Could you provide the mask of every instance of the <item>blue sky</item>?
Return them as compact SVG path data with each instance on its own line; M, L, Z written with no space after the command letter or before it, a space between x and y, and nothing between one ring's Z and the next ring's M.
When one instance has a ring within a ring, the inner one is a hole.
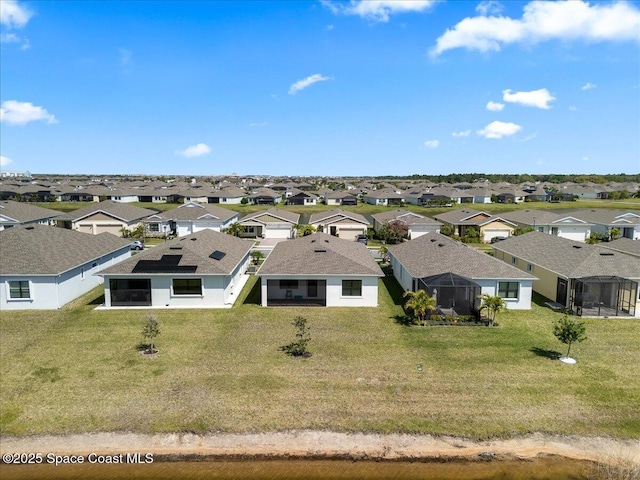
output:
M505 173L638 173L640 169L640 2L400 1L180 1L1 1L1 39L0 88L1 169L39 173L169 174L378 175L442 174L462 172Z

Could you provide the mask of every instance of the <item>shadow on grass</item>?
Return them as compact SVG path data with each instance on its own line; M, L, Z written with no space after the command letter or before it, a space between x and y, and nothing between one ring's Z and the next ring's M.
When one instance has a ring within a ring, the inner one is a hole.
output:
M97 296L92 300L87 304L89 305L101 305L105 303L105 298L104 294L100 294L102 295Z
M388 267L384 268L385 277L382 278L383 283L388 291L390 296L392 300L395 305L403 305L403 296L405 292L401 286L393 275Z
M528 350L530 351L536 355L539 356L547 358L551 360L557 360L562 354L556 351L549 350L543 349L536 347L532 347Z
M261 281L256 281L242 303L244 304L261 305Z
M414 319L412 317L405 315L396 315L392 317L389 317L394 319L396 323L405 326L410 326L415 325Z

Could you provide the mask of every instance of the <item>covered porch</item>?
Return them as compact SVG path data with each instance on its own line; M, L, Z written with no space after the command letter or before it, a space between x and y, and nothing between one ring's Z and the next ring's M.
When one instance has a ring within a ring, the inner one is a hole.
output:
M481 292L481 286L475 282L465 277L450 272L442 274L416 279L414 291L421 289L425 291L431 296L436 298L437 306L438 310L444 314L453 315L477 315L480 301L477 297Z
M314 279L262 279L262 306L326 306L326 290L327 292L326 280Z
M570 309L578 315L588 317L612 317L617 316L631 317L635 316L636 299L638 298L638 283L621 277L611 276L592 276L573 280L573 287L570 302Z

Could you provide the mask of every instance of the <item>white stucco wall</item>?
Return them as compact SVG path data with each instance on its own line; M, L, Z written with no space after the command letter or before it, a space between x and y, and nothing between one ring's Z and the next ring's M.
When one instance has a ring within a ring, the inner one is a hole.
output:
M102 283L102 277L93 275L101 270L117 263L130 257L130 251L128 246L111 254L98 258L59 275L43 276L25 276L13 275L0 277L0 310L18 310L37 309L42 310L57 309L94 288ZM26 280L30 282L30 299L9 299L9 287L7 283L12 280Z
M572 240L581 242L585 242L590 235L590 228L578 226L574 227L566 226L558 226L558 231L557 235L560 237Z
M343 307L376 307L378 304L378 277L342 276L270 276L266 277L261 277L261 291L262 305L267 307L266 302L268 291L267 280L295 279L304 280L311 279L324 280L326 283L326 307L336 306ZM362 280L362 295L358 297L342 296L342 280ZM306 296L302 290L300 293ZM320 294L318 298L323 298Z
M423 235L431 232L440 233L440 226L436 225L408 225L408 233L411 239L416 239Z
M491 279L473 279L474 282L478 283L481 287L481 294L496 295L498 294L498 283L507 281L511 282L515 281L519 281L519 287L518 298L503 298L507 309L514 310L528 310L531 308L532 288L533 280L519 280L505 279L501 280Z

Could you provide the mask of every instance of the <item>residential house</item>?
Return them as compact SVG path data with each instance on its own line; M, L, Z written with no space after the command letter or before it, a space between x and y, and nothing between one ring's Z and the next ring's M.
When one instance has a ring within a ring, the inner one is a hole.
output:
M362 200L367 203L374 205L390 206L391 205L401 205L403 202L403 195L394 190L390 188L386 188L378 190L370 190L366 193L362 195Z
M538 210L525 209L500 214L501 218L517 224L521 228L531 228L537 231L577 241L584 242L589 238L591 231L592 224L567 214L560 214L546 210Z
M301 190L295 189L286 192L286 199L285 203L288 205L309 206L315 206L317 202L318 197L310 193Z
M263 306L294 305L311 305L353 307L375 307L378 303L378 279L384 275L364 244L341 239L324 233L316 233L276 245L258 271L261 281L261 301Z
M640 257L596 245L590 245L535 231L523 235L513 237L493 245L495 258L536 276L537 280L533 284L533 290L554 302L557 308L566 308L578 315L598 317L625 316L640 316L638 293L638 282L640 278Z
M247 194L243 190L239 188L231 187L219 190L214 190L210 192L207 198L209 203L218 204L218 203L227 204L238 204L242 203L242 198L247 198Z
M325 194L325 204L332 206L354 206L358 204L358 200L357 195L346 191L333 191Z
M294 212L274 208L268 210L246 215L239 220L239 224L244 227L244 232L240 235L244 237L265 238L274 238L287 239L294 238L296 234L296 225L299 223L300 215Z
M519 270L475 249L441 234L431 232L413 240L389 247L390 264L395 277L403 288L408 291L424 290L431 296L436 295L438 306L446 313L454 313L477 316L480 303L478 296L484 294L501 296L509 310L531 309L532 284L535 279L534 275Z
M253 192L248 197L251 203L258 205L274 205L282 201L282 194L273 190L269 188L259 188Z
M36 224L12 228L0 232L0 242L2 253L0 257L0 310L57 309L101 284L103 280L93 274L105 268L124 260L130 257L130 242L106 233L94 235Z
M322 232L348 240L355 240L358 235L367 234L367 230L369 226L369 221L363 216L356 213L336 209L329 211L312 214L309 219L309 224L315 227L318 232Z
M402 209L387 211L371 215L373 222L373 227L376 232L379 232L384 224L393 221L399 221L407 224L407 231L408 238L413 239L417 238L427 233L432 232L439 233L442 223L414 212L412 212Z
M57 217L57 225L66 228L96 235L105 232L111 233L118 236L122 235L121 229L134 230L147 217L156 213L156 211L110 200L106 200L96 204L81 208Z
M152 235L157 234L165 234L176 235L181 237L205 229L211 229L219 232L238 220L239 213L210 204L193 202L188 202L173 209L151 215L144 220L145 228L146 232Z
M202 308L228 308L232 306L248 277L246 273L250 260L250 252L252 242L212 230L207 229L169 241L142 252L125 261L99 272L104 277L105 291L105 307Z
M618 229L620 237L636 240L640 240L640 211L636 210L593 209L574 211L571 215L593 225L591 231L602 235L608 239L612 238L612 229Z
M454 235L462 237L466 235L469 228L476 228L479 233L481 241L490 242L492 238L499 237L507 237L512 235L516 224L505 219L499 216L494 216L485 212L468 209L457 209L434 216L434 218L450 226L453 230Z
M621 237L615 240L608 242L599 244L599 246L630 255L637 257L640 257L640 241L632 240L628 238Z
M55 218L60 216L62 212L40 207L21 202L17 202L9 200L2 200L0 203L0 231L11 227L34 224L55 226Z

